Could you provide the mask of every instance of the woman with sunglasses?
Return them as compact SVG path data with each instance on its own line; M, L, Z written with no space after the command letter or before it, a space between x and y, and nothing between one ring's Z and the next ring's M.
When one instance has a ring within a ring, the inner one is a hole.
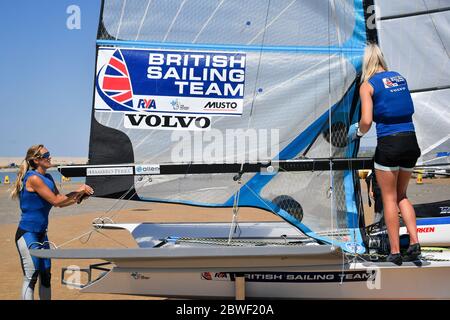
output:
M29 250L40 248L49 248L47 235L48 217L50 210L53 206L58 207L65 207L76 203L80 203L83 199L93 194L93 189L85 184L78 189L66 195L60 194L51 175L45 172L52 167L50 152L42 145L34 145L28 149L26 156L21 165L15 182L12 188L11 195L12 199L19 198L21 211L21 218L15 238L17 248L19 252L24 279L22 289L22 298L25 300L34 300L34 288L39 276L40 282L39 295L41 300L47 300L51 299L51 294L50 283L51 275L50 270L51 266L50 259L42 259L31 256Z

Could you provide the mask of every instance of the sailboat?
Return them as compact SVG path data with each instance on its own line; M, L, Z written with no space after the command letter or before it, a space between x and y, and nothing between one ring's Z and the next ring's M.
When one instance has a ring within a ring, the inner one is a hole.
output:
M59 167L65 177L85 176L97 196L128 201L145 201L187 206L230 209L230 223L148 223L118 224L111 221L97 221L95 228L129 231L139 247L132 249L66 249L32 250L34 256L56 259L103 259L105 264L91 265L88 271L101 270L102 274L82 287L82 291L188 298L234 298L238 284L245 286L245 297L290 299L307 298L345 299L450 298L450 251L444 248L425 251L421 261L406 262L399 266L383 261L387 242L385 229L366 229L358 170L373 168L372 159L358 157L359 141L348 141L348 127L360 117L359 85L363 52L367 41L379 42L393 68L405 74L413 91L419 140L422 149L431 152L446 145L445 135L439 130L448 127L449 76L449 41L443 32L450 9L444 2L347 0L338 1L280 0L239 1L235 0L160 0L106 1L102 2L96 49L96 67L88 165ZM264 210L281 218L282 222L239 222L239 210L242 206ZM449 212L426 218L436 228L449 228ZM446 234L438 232L437 240L429 240L420 234L422 244L449 246ZM437 77L424 77L416 61L426 61ZM411 26L421 26L429 44L422 49L422 38L411 32ZM448 199L433 199L431 207L447 205ZM413 70L404 64L408 55L416 62ZM431 154L423 153L424 164Z

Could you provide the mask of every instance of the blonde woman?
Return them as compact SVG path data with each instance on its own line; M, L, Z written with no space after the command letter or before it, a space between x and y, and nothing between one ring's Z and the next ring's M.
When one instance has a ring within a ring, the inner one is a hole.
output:
M37 248L49 248L47 235L48 217L50 210L53 206L60 207L68 206L76 203L80 203L82 199L93 194L93 189L86 185L81 186L79 189L66 195L60 194L51 175L45 172L52 166L50 152L42 145L35 145L28 149L26 156L21 165L15 182L11 192L12 199L19 198L21 211L21 218L16 235L16 245L20 256L22 269L24 276L22 291L22 298L25 300L34 300L34 288L39 276L40 279L40 286L39 291L40 299L51 299L50 279L51 275L50 271L51 267L50 259L42 259L31 256L29 250Z
M412 116L414 112L413 102L405 78L395 71L389 71L381 50L376 44L369 44L365 51L363 65L362 83L360 88L361 110L361 120L349 128L349 137L353 139L362 137L371 128L372 120L376 122L377 144L374 160L375 175L381 191L384 210L384 215L390 242L390 254L386 260L401 266L403 259L400 253L399 236L399 219L398 214L399 208L410 237L410 245L407 251L406 259L410 261L415 260L420 256L421 250L417 235L415 211L406 194L412 171L421 152L417 142Z

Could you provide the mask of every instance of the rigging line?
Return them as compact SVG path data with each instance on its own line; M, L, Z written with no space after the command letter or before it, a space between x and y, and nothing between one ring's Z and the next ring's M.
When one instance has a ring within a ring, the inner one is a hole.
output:
M250 126L250 122L253 114L254 104L256 99L257 91L257 87L261 66L262 55L263 51L262 48L263 48L265 44L266 32L264 32L268 29L264 28L263 38L261 44L261 49L259 53L259 56L257 70L255 80L255 84L254 88L252 101L250 111L248 124L248 128ZM268 19L270 6L271 0L268 0L268 4L266 14L265 23L267 26L267 21Z
M325 129L328 123L324 122L321 128L315 137L303 152L301 156L302 157L306 157L306 155L310 150L314 144L317 140L320 135L322 134ZM355 85L355 91L357 87L356 79L355 79L346 90L346 95L353 85ZM335 108L335 109L332 113L337 111L335 110L338 108ZM350 118L350 113L349 115L349 120ZM350 124L350 119L349 122Z
M97 218L100 219L104 217L110 212L112 211L117 204L127 196L130 191L134 188L134 184L132 185L131 185L129 189L120 197L116 199L110 208ZM115 214L111 215L113 216L107 217L108 218L113 219L111 218L115 216ZM122 209L124 205L123 203L122 207ZM132 198L131 196L130 198ZM120 208L119 210L121 210Z
M401 14L389 16L381 17L376 20L384 21L382 20L388 20L404 18L415 16L423 15L428 14L440 13L441 12L450 11L450 7L443 7L441 8L433 9L429 10L416 12L412 13Z
M105 237L122 246L126 248L130 248L128 246L117 240L111 237L100 231L100 229L95 229L96 232Z
M333 170L332 166L333 164L331 160L332 154L332 137L333 139L331 115L332 117L331 108L331 53L329 50L328 57L328 109L329 137L330 141L329 146L330 168L329 175L330 181L330 185L329 189L330 195L330 215L331 229L334 229L333 212L334 208L333 203L334 194L333 196ZM328 3L328 16L327 14L328 21L327 25L328 37L328 48L331 44L330 33L330 14L331 4L330 0ZM331 237L331 243L334 247L334 237Z
M346 88L345 84L348 78L348 70L346 67L346 60L342 51L339 55L341 62L341 66L343 77L344 86L342 84L342 94L340 94L344 97L343 101L345 107L349 105L350 96L345 96ZM348 37L346 33L346 29L344 26L344 34L341 36L342 29L339 24L338 19L336 12L336 7L335 0L333 0L334 12L333 16L335 24L336 31L338 38L338 45L341 46L342 38L347 39ZM342 0L339 1L343 9L344 13L344 17L347 17L348 13L347 7L347 2ZM350 125L351 121L350 116L349 118L346 124ZM352 40L350 46L353 50L353 42Z
M140 24L139 28L137 32L137 34L135 38L135 41L137 41L141 31L142 27L147 16L148 10L150 5L152 1L153 0L148 0L148 2L145 10L141 21Z
M283 217L279 216L266 202L267 200L264 199L251 188L246 185L244 185L248 190L254 194L257 198L261 200L261 201L268 209L268 211L272 213L286 221ZM315 241L320 242L324 242L321 240L315 239L315 238L305 233L300 229L296 226L295 226L297 229L298 230L304 234L307 238L312 239Z
M432 22L434 28L438 37L447 56L450 60L450 53L448 52L443 40L438 30L434 19L432 14L429 14L429 16ZM424 5L427 10L427 11L431 11L428 8L426 3L425 0L422 0L422 1ZM449 9L450 11L450 8L448 8Z
M314 70L317 67L326 62L323 61L325 60L320 60L320 61L312 65L306 69L296 74L290 78L267 90L262 92L257 96L260 98L270 93L275 90L277 90L280 88L286 87L288 85L294 85L293 80L303 76L303 75L307 75L311 73L310 71ZM244 108L248 105L253 103L253 100L244 103ZM335 53L331 56L333 57L337 55L337 53ZM286 141L290 141L290 139L286 137ZM220 119L216 121L220 121L222 119Z
M257 90L258 81L261 67L262 56L264 44L265 44L266 32L267 28L264 28L264 31L262 40L261 44L261 48L259 52L259 56L256 74L255 80L255 84L253 94L252 101L250 109L249 116L247 124L247 131L250 127L250 124L252 119L255 101L256 100ZM268 25L267 24L269 13L271 2L271 0L268 0L267 11L266 9L265 25ZM241 162L240 172L242 172L245 160L243 160L242 164Z
M65 242L58 246L56 246L57 249L62 247L74 241L82 238L86 236L88 236L88 239L85 243L88 241L89 241L91 234L96 230L91 227L91 229L87 232L81 234L81 235L71 239Z
M127 199L132 199L137 193L138 189L143 187L145 185L144 178L141 178L143 179L137 182L142 182L139 187L138 185L135 189L135 185L133 184L130 188L121 198L117 200L113 206L116 206L114 205L120 202L118 201L125 199L125 198L128 194L134 187L134 191L133 194ZM127 204L126 200L124 201L122 201L122 203L121 207L117 209L115 213L108 217L107 218L111 219L118 215L120 210L122 210L125 206ZM112 211L112 207L108 212L104 213L106 214ZM102 218L103 216L99 217Z
M234 199L233 207L232 212L233 210L232 224L231 222L228 239L228 244L230 244L233 237L233 229L235 229L235 226L238 227L238 218L239 206L239 202L240 190L238 189L236 193L236 195ZM238 184L240 185L240 180L239 178Z
M183 0L183 1L178 9L178 10L172 21L164 38L162 42L165 42L167 40L168 36L171 31L171 30L183 7L187 0Z
M340 62L339 64L341 68L341 70L343 77L342 82L345 84L340 86L342 88L341 95L342 97L343 95L343 101L344 107L348 106L348 102L350 98L350 97L345 95L346 91L345 87L346 89L345 82L346 84L348 78L348 74L343 53L340 53L338 58ZM339 25L338 18L336 12L336 5L335 0L331 0L332 14L336 31L338 43L339 46L341 46L342 39L341 34L341 29ZM351 119L349 118L347 123L344 123L349 127L351 123ZM331 132L332 128L330 127L329 126L330 136L330 145L331 143ZM346 7L344 2L345 11ZM329 46L331 43L330 41ZM331 104L330 107L331 109ZM331 118L331 113L330 116Z
M290 6L298 0L294 0L286 6L278 15L267 24L268 11L267 13L266 22L264 28L258 32L256 36L250 40L247 44L248 45L252 43L254 41L263 33L265 34L268 27L270 27L287 9L289 9ZM270 2L270 0L269 0L269 4ZM264 36L263 37L264 39Z
M195 43L198 39L200 35L212 19L215 15L216 13L222 5L223 4L225 0L221 0L221 1L214 10L207 20L201 28L192 42L193 43Z
M120 31L123 19L125 8L127 0L124 0L123 3L121 11L121 13L120 17L117 31L115 39L118 40L118 38Z

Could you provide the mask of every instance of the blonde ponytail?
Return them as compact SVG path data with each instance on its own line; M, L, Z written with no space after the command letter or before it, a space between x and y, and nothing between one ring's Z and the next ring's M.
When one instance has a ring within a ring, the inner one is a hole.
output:
M388 67L380 48L376 44L370 43L365 49L362 72L361 83L368 80L381 68L387 71Z
M23 179L27 171L32 167L34 168L34 164L33 160L40 156L39 150L43 148L42 144L38 145L35 145L29 148L25 158L20 165L16 180L13 184L11 189L10 196L13 199L17 199L23 187Z

